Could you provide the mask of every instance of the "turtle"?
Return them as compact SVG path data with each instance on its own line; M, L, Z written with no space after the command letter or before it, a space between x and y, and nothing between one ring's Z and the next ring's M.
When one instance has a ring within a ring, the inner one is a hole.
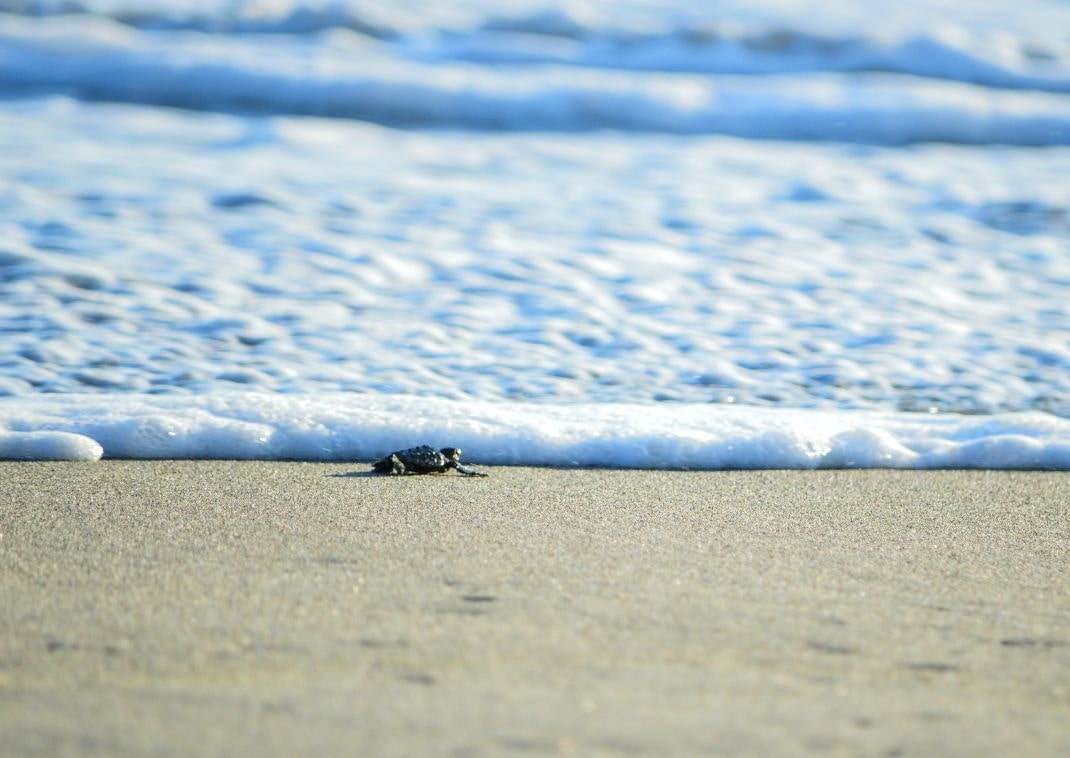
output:
M488 476L487 474L468 469L459 462L462 450L452 447L448 447L437 450L427 445L395 451L373 464L373 471L384 474L420 474L443 473L452 468L467 476Z

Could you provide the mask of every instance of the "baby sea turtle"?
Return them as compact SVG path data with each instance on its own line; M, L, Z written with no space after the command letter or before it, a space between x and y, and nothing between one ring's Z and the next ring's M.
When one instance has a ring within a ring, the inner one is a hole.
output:
M373 464L373 471L385 474L419 474L442 473L452 468L467 476L487 476L489 475L466 468L460 464L461 449L449 447L438 450L426 445L420 446L394 452Z

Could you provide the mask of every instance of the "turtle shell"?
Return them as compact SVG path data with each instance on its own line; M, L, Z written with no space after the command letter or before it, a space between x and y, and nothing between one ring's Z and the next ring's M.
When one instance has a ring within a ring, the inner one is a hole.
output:
M416 447L403 450L394 453L408 469L420 471L446 471L450 466L450 461L442 452L426 445Z

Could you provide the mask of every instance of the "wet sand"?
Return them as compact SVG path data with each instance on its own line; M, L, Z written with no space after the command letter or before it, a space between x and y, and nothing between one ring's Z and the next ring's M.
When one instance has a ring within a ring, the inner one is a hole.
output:
M650 472L491 468L491 478L364 476L365 465L241 462L106 462L95 463L1 463L0 471L0 753L8 755L540 755L734 755L832 753L867 755L1066 755L1070 749L1070 482L1068 474L972 472Z

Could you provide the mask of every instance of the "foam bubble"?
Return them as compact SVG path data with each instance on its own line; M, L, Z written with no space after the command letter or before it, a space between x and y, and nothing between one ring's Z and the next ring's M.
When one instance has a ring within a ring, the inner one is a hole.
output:
M40 431L17 432L0 430L0 459L36 461L58 460L67 461L97 461L103 456L103 447L89 436L65 432Z

